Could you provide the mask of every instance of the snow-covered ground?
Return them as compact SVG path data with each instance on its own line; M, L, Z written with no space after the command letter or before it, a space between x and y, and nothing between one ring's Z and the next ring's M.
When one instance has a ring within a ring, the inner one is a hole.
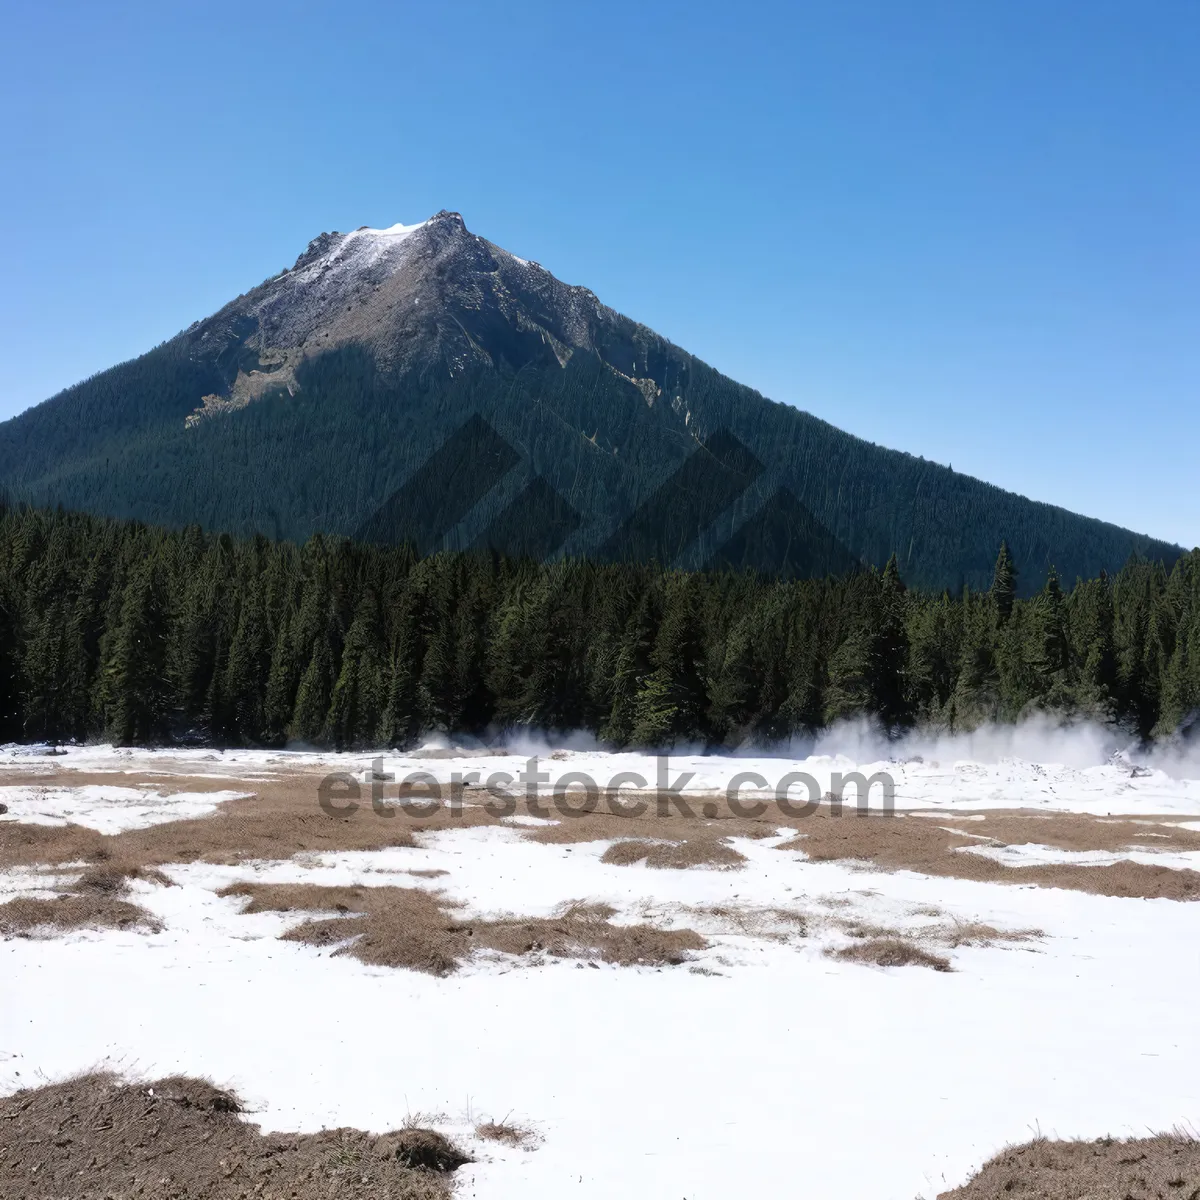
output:
M247 793L234 791L160 793L154 790L101 785L78 786L0 786L0 804L8 809L0 814L0 821L59 826L74 824L110 834L167 822L207 816L216 811L219 804Z
M1200 1031L1193 1012L1200 989L1200 905L875 871L808 861L777 838L733 842L747 862L740 870L662 870L602 863L606 843L542 844L525 838L521 823L418 835L418 847L302 856L285 862L167 867L173 888L135 882L131 898L159 917L162 932L106 931L0 942L0 1089L10 1090L102 1064L147 1075L202 1074L240 1091L266 1129L395 1128L411 1113L435 1114L481 1158L460 1173L462 1194L488 1200L619 1196L700 1200L746 1194L926 1199L962 1181L1003 1143L1044 1135L1137 1134L1200 1120ZM306 914L242 914L242 900L216 895L226 884L242 881L417 886L440 890L474 915L546 915L568 900L607 901L622 919L696 928L712 943L688 965L651 969L481 958L447 978L370 966L277 937ZM877 763L897 775L897 806L939 809L946 822L974 820L973 808L1016 807L1200 817L1200 783L1119 763L1048 766L1005 757L998 762ZM955 947L952 972L853 965L824 953L847 943L847 918L923 935L957 921L1041 933L1026 941ZM73 770L220 774L242 779L296 770L297 758L263 753L127 752L91 747L55 760L64 792ZM695 770L695 788L723 787L736 772L846 771L853 761L671 757L670 774ZM94 786L55 809L128 826L162 819L162 807L132 805L110 786ZM544 769L594 771L599 784L625 769L654 777L654 760L579 749L551 759L545 749ZM387 756L386 771L514 770L514 755L475 755L475 760ZM532 1125L544 1140L530 1151L472 1141L474 1121L507 1118ZM1016 855L1013 863L1093 861L1048 847L992 847L981 852ZM0 877L0 896L46 889L45 876L27 869ZM302 769L367 770L371 756L311 756ZM771 923L773 908L804 915L806 936ZM1147 861L1182 867L1191 859L1138 846ZM34 757L10 752L11 770L29 770Z
M616 753L590 748L553 747L535 739L516 740L500 752L435 742L411 754L296 751L176 749L145 751L102 746L66 747L52 758L36 747L0 746L0 769L53 769L63 772L103 772L252 781L291 773L326 770L365 778L374 765L397 780L427 774L443 785L458 779L483 784L499 773L516 782L502 785L524 794L523 772L540 773L539 792L549 794L566 775L590 777L602 794L620 777L622 794L640 787L653 791L661 782L687 795L727 791L732 784L742 798L772 797L787 775L811 775L821 795L833 789L835 774L889 775L894 784L894 806L899 809L1027 809L1098 814L1200 815L1200 760L1166 759L1141 763L1075 737L1034 747L1047 753L1037 760L1012 755L1020 747L1007 740L978 749L993 751L976 760L954 756L974 747L969 739L898 748L892 758L880 756L880 744L863 740L846 748L857 753L816 753L799 758L776 752L732 755ZM787 795L798 806L808 798L806 785L793 779ZM873 809L884 806L885 792L877 781L867 792ZM857 804L858 786L850 782L843 791L847 805Z
M1120 851L1073 851L1032 843L1024 843L1017 845L982 845L962 847L960 851L990 858L1006 866L1018 867L1052 865L1095 866L1108 866L1123 861L1170 868L1200 871L1200 851L1183 851L1155 850L1152 846L1124 849Z

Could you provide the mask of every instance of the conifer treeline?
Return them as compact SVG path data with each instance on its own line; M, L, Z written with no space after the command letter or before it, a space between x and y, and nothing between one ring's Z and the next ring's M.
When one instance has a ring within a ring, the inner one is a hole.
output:
M1054 574L1037 597L1017 600L1015 565L1002 547L991 590L954 597L907 591L895 566L839 578L783 582L746 574L677 572L648 565L541 564L466 553L418 558L412 551L313 537L303 547L56 512L0 508L0 741L104 737L126 745L200 737L221 744L283 745L292 741L349 748L403 746L434 730L480 733L495 728L588 729L614 745L665 745L681 740L730 745L748 738L779 739L864 713L888 725L964 729L1041 709L1119 722L1143 737L1170 733L1200 699L1200 551L1182 557L1169 574L1158 564L1134 559L1114 577L1078 582L1066 592Z

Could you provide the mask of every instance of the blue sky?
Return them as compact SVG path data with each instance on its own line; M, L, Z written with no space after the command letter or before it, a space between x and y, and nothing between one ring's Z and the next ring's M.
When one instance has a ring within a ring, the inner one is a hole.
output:
M1200 152L1200 5L1193 0L1004 0L827 0L821 3L272 3L1 3L0 419L87 375L147 349L293 261L319 231L417 221L444 207L462 212L469 228L595 293L739 380L879 443L915 452L1017 491L1192 546L1200 541Z

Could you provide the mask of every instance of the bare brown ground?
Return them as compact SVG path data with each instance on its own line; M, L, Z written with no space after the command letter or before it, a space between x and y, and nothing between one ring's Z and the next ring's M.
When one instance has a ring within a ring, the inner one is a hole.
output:
M1104 1138L1093 1142L1036 1140L1004 1151L989 1161L966 1185L940 1194L939 1200L1008 1200L1012 1197L1063 1200L1200 1200L1200 1142L1185 1135L1172 1134L1127 1141Z
M126 1200L135 1196L169 1200L238 1200L251 1196L267 1200L450 1200L448 1173L468 1159L442 1136L431 1130L403 1130L380 1137L352 1129L327 1130L313 1135L264 1134L241 1118L237 1098L200 1080L173 1077L148 1084L127 1084L105 1074L95 1074L0 1098L0 1195L7 1200Z
M1200 850L1200 831L1181 828L1181 818L1112 818L1007 810L914 816L860 815L849 805L836 817L827 805L804 817L769 804L760 812L732 809L723 794L678 797L648 793L631 801L627 792L614 804L601 796L595 812L580 812L585 797L571 793L559 803L543 796L531 814L558 820L556 824L520 831L537 842L565 845L602 840L654 846L644 856L638 848L609 847L606 862L630 862L653 857L652 866L736 866L740 855L726 840L732 837L762 838L784 827L797 834L781 848L801 850L814 861L847 861L886 871L906 869L937 876L1079 890L1105 895L1183 900L1200 899L1200 872L1126 862L1105 866L1067 865L1008 867L962 847L1037 843L1072 851L1129 849ZM385 816L373 811L366 785L353 814L331 815L318 806L319 771L262 780L67 772L4 773L3 782L67 786L91 783L152 787L161 791L252 790L253 795L225 803L210 817L164 824L109 837L76 826L52 827L0 822L0 868L85 861L110 864L122 870L198 860L231 863L253 859L285 859L299 853L412 846L414 833L497 823L504 812L485 809L489 793L469 786L455 798L449 785L442 789L442 805L428 805L423 794L409 800L411 812L398 804L394 786L386 788ZM517 798L516 812L528 808L524 797Z
M619 965L676 965L687 961L690 952L706 948L707 942L692 930L663 930L647 925L612 924L613 909L603 905L577 903L565 906L556 917L467 920L456 916L445 900L424 890L389 887L324 887L313 885L235 884L219 894L248 897L247 913L268 911L334 913L339 916L311 919L283 934L285 939L318 946L336 946L335 954L347 954L374 966L403 967L442 976L455 971L474 951L489 950L516 956L545 954L556 958L573 958Z

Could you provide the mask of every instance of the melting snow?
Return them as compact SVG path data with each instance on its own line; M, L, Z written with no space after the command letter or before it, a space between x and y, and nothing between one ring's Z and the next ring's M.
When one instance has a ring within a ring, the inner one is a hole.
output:
M79 787L0 786L0 803L7 806L8 812L0 815L0 822L61 826L74 823L109 835L167 822L206 816L214 812L221 803L244 796L246 792L228 791L164 794L147 790L104 785L87 785Z
M1182 870L1200 871L1200 851L1178 851L1156 850L1151 847L1131 847L1118 851L1074 851L1033 843L1011 845L967 846L956 848L961 852L981 855L1007 866L1017 867L1052 865L1093 866L1107 866L1123 861Z
M462 1193L485 1200L675 1196L703 1200L758 1194L909 1200L951 1188L1003 1145L1032 1135L1095 1137L1170 1128L1200 1111L1200 1029L1191 1011L1200 988L1200 904L1094 896L1086 893L857 869L777 849L779 838L734 843L748 861L740 871L659 870L601 863L605 842L571 846L531 843L518 828L490 827L420 835L418 847L226 866L197 863L168 867L176 887L134 882L132 897L164 922L161 933L79 931L50 941L0 941L0 1088L9 1090L105 1063L144 1074L198 1073L239 1089L265 1129L396 1128L410 1112L445 1113L454 1129L490 1115L534 1124L545 1141L531 1153L472 1145L482 1161L463 1170ZM242 914L242 902L215 893L237 879L426 887L463 902L468 912L546 914L568 899L608 901L623 919L695 926L712 940L696 967L588 970L570 961L527 967L488 957L445 979L330 957L328 950L276 940L300 914ZM971 818L960 810L1001 805L1144 814L1200 813L1197 782L1100 766L1068 769L1008 760L995 764L878 763L898 775L898 804L938 810L949 824ZM1044 931L1037 941L953 949L953 973L869 967L831 960L823 951L843 940L838 915L916 933L946 919ZM235 792L169 797L134 787L7 788L8 819L81 820L112 830L212 809ZM188 752L140 754L90 747L51 761L60 768L227 772L280 773L302 765L366 771L372 756ZM670 771L696 771L695 788L722 786L736 771L806 769L821 777L847 760L680 756ZM712 907L749 913L778 907L809 914L809 935L774 938L723 928ZM653 758L560 751L543 769L642 772L653 785ZM520 757L479 754L468 760L386 757L385 770L517 769ZM52 877L29 869L4 875L4 894L43 894ZM1006 848L1019 861L1093 861L1092 857L1029 846ZM411 876L412 869L447 871L434 880ZM1149 848L1123 853L1167 861Z

